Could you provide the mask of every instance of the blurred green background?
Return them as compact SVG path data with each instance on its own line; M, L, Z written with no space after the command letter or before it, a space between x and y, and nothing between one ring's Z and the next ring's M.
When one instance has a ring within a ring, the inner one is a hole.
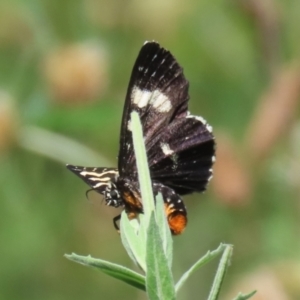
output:
M234 244L234 256L224 284L221 299L232 299L238 291L249 292L255 288L260 292L252 299L300 299L300 205L300 128L299 115L300 75L300 1L220 0L154 1L80 0L9 1L1 0L0 5L0 239L1 246L0 299L145 299L144 294L107 276L71 262L63 257L63 253L89 254L134 268L121 245L120 238L112 224L112 218L118 214L117 210L105 206L100 195L90 193L88 201L84 195L88 187L65 168L65 163L90 166L116 166L122 110L131 69L140 48L145 40L155 40L171 51L183 67L190 84L190 109L193 114L202 115L213 126L218 145L214 179L206 193L185 197L190 222L184 234L174 239L174 273L175 279L209 249L214 249L222 242ZM181 293L179 299L206 299L216 268L216 261L193 276Z

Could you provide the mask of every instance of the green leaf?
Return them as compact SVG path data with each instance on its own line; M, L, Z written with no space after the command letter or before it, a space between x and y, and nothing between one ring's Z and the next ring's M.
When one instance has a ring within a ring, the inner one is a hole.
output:
M145 272L146 270L145 255L146 257L146 238L143 242L138 234L139 227L138 220L133 218L130 222L125 211L123 211L121 215L120 228L121 237L122 243L131 259Z
M226 246L219 264L216 276L215 276L212 288L209 295L208 300L214 300L218 299L219 294L222 283L230 260L232 255L233 250L233 246L231 245L226 245Z
M220 245L216 250L210 251L209 251L202 257L193 265L190 268L190 269L183 274L177 283L175 288L177 293L179 290L190 276L197 270L213 259L224 251L228 245L224 244L220 244Z
M161 194L159 193L156 198L156 218L159 230L160 235L162 239L163 246L164 252L168 260L168 264L170 269L172 267L173 253L173 242L171 232L166 218L164 202Z
M245 300L250 299L255 293L256 295L256 291L254 291L246 295L241 293L238 294L237 297L236 297L232 300Z
M148 296L150 300L162 300L166 299L170 300L175 299L175 293L174 284L171 271L168 264L168 261L164 252L162 241L159 233L159 229L155 221L154 213L151 214L149 225L147 239L147 248L146 261L147 265L146 284L146 288Z
M146 151L144 143L142 127L138 114L135 110L131 114L131 123L134 147L137 164L138 174L141 192L141 194L143 201L143 207L145 218L146 223L148 223L152 211L156 210L155 209L153 194L151 180Z
M120 280L141 290L145 291L145 276L142 275L136 272L122 266L104 260L92 258L91 256L82 256L72 253L71 255L65 254L65 257L73 261L89 267L91 267L101 271L115 278Z

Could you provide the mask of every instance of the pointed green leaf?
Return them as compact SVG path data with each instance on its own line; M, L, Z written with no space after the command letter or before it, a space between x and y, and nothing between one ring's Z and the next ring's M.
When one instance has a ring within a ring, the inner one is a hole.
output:
M245 300L250 299L255 293L256 295L256 291L254 291L246 295L241 293L237 294L239 295L232 300Z
M220 245L216 250L210 251L209 251L203 256L183 274L179 280L176 285L176 294L179 290L190 276L197 270L212 260L217 256L223 252L227 246L226 244L220 244Z
M137 163L138 174L141 191L143 202L143 208L146 220L145 220L148 224L150 216L152 210L153 212L155 208L154 205L154 201L151 181L150 174L145 146L144 141L142 127L138 114L135 110L131 114L131 124L133 140L134 149Z
M173 253L173 242L170 229L167 220L165 212L165 208L163 200L162 195L159 193L156 198L156 216L158 227L160 232L160 236L162 237L163 244L163 248L166 256L168 260L168 263L170 268L172 267Z
M111 276L137 288L145 291L145 276L142 275L136 272L122 266L104 260L92 258L91 256L82 256L72 253L71 255L65 254L65 257L73 261L89 267L91 267L101 271Z
M144 214L140 214L139 217L140 225L138 234L140 243L142 243L144 244L144 248L146 248L147 231L147 228L148 224L146 224L145 217L145 215ZM146 251L145 252L146 254Z
M130 222L125 211L123 211L121 216L120 227L120 231L122 243L126 250L129 256L134 262L137 265L144 271L146 271L146 265L145 261L146 251L146 241L142 242L140 237L138 234L139 227L138 220L133 218Z
M226 247L224 251L218 267L218 269L209 295L208 300L217 300L219 295L220 290L224 277L232 255L233 250L233 246L231 245L226 245Z
M171 300L175 299L175 293L174 284L171 271L168 264L168 261L164 252L161 238L160 236L158 227L155 221L154 213L151 214L148 231L146 261L147 265L146 284L146 288L148 296L150 300L162 300L166 299Z

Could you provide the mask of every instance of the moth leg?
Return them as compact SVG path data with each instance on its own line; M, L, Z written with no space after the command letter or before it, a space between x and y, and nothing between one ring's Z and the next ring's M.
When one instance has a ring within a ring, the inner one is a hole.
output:
M118 224L116 223L121 219L121 215L122 214L118 215L117 216L113 218L113 223L115 228L119 233L120 231L120 229Z

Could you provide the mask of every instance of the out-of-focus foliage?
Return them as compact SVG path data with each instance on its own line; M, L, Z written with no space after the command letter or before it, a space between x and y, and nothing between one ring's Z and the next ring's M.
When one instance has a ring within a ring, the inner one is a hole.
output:
M241 289L245 293L254 289L259 291L252 299L299 299L300 207L300 126L299 117L300 83L300 1L261 0L175 1L170 0L140 1L94 0L78 1L13 1L3 0L0 4L0 232L1 247L0 299L144 299L142 294L136 294L135 290L104 275L71 263L63 257L64 253L75 252L84 255L91 255L130 266L130 262L112 225L112 219L119 211L103 205L100 195L89 194L89 201L85 197L86 185L66 170L62 162L97 166L116 165L122 109L131 69L139 49L145 40L156 40L173 53L184 68L186 76L190 82L190 109L193 114L202 115L214 128L218 144L215 177L206 194L185 197L189 216L189 224L184 234L174 239L174 272L178 275L209 249L214 249L221 242L234 244L234 255L221 298L230 299ZM198 273L181 292L181 299L203 299L207 296L216 266L207 266L206 270Z

